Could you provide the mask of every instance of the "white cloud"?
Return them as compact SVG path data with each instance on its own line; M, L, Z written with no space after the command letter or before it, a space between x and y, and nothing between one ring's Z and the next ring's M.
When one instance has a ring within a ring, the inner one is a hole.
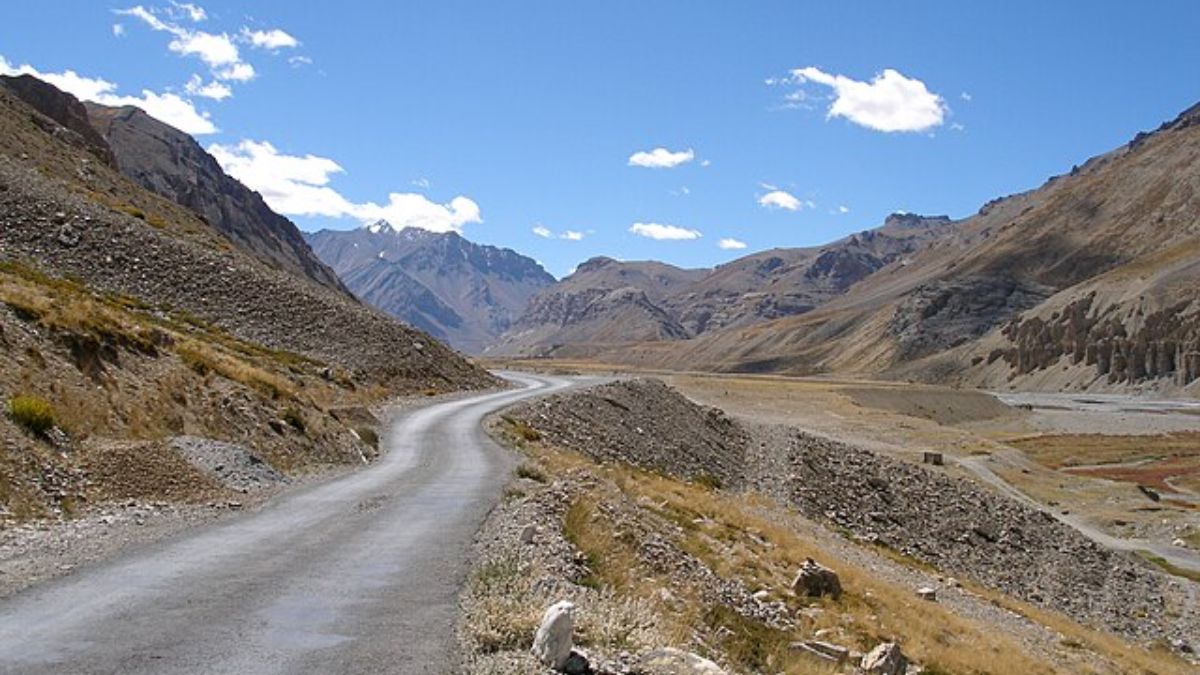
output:
M806 207L812 208L813 204L808 201L803 201L786 191L767 185L763 186L770 191L758 198L758 202L762 207L794 211L798 211Z
M202 77L194 74L185 85L185 90L188 94L220 101L232 96L232 91L230 87L222 82L214 81L205 83Z
M965 92L961 92L960 97L963 101L968 102L972 101L972 96L970 93L963 91Z
M256 76L256 72L252 65L243 62L235 64L215 72L216 76L221 79L241 82L245 82L252 79Z
M208 149L227 172L251 188L260 192L271 208L285 215L321 216L338 218L349 217L365 223L385 220L397 230L412 227L438 232L461 231L465 224L482 222L480 209L474 201L464 196L458 196L444 204L435 203L421 194L390 192L387 203L381 205L374 202L356 203L348 199L328 185L332 176L345 171L334 160L313 155L298 156L282 154L270 143L244 139L235 146L213 144Z
M695 156L692 149L674 152L662 147L658 147L652 150L636 152L628 158L628 165L647 168L673 168L693 160Z
M638 222L631 225L628 231L636 235L656 240L694 240L702 236L699 231L669 224L649 223Z
M955 122L950 125L951 130L962 132L966 130L966 128L963 124Z
M841 205L837 207L837 212L840 214L846 214L850 212L850 210L847 206L843 205Z
M296 48L300 43L295 37L280 29L262 30L252 30L244 26L241 31L242 39L250 43L253 47L273 50L284 48Z
M123 37L125 34L125 28L123 24L119 23L114 23L112 26L112 34L116 37Z
M537 225L532 228L532 232L536 235L543 238L552 238L553 234L551 230L542 225Z
M423 177L418 178L413 180L411 184L422 189L430 189L431 183L427 178Z
M584 239L585 235L583 232L570 230L565 230L560 236L561 239L572 241L580 241Z
M177 20L203 21L208 17L202 8L191 4L172 3L171 7L163 9L148 8L139 5L125 9L114 10L118 15L129 16L140 20L153 30L170 34L172 38L168 45L168 50L181 56L195 56L205 63L216 78L223 80L244 82L254 78L256 74L254 67L242 59L235 37L223 32L215 33L190 28L179 24ZM254 46L294 46L299 43L290 35L277 29L270 31L253 31L243 28L244 38Z
M305 65L310 65L314 62L310 57L299 55L288 57L288 63L294 67L299 67Z
M171 4L174 8L171 12L172 16L183 16L194 22L201 22L207 19L207 13L203 8L191 3L180 3L172 0Z
M559 239L571 241L580 241L584 239L586 235L584 232L572 230L566 230L558 234L556 234L550 229L541 224L537 224L532 228L532 232L539 237L550 239Z
M42 73L26 63L16 68L0 55L0 74L11 76L25 74L33 75L81 99L116 107L129 105L139 107L153 117L189 134L198 135L215 133L217 129L208 113L197 110L191 101L172 93L161 94L144 89L139 97L118 94L116 84L100 78L90 78L69 70L58 73Z
M712 162L708 159L705 159L700 162L700 166L708 168L707 167L711 166Z
M943 124L948 108L942 97L929 91L924 82L908 77L893 69L886 69L868 82L855 80L846 76L831 74L814 67L805 67L791 71L791 82L797 84L813 83L833 88L834 94L833 101L827 113L827 117L841 117L865 127L882 132L923 132Z
M748 246L745 242L732 238L721 238L718 243L719 248L726 250L739 250L744 249Z

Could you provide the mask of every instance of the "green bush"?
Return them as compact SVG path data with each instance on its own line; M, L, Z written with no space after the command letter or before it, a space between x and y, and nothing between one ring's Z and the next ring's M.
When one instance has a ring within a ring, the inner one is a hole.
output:
M526 462L519 465L516 470L516 475L521 478L532 480L539 483L548 483L548 478L542 469L534 464Z
M55 418L53 408L49 402L39 397L26 395L18 395L9 400L8 407L9 415L16 423L34 434L43 435L55 426Z

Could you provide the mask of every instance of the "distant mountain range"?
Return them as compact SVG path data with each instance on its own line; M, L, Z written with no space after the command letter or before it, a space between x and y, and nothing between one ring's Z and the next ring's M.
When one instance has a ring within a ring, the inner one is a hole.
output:
M502 356L573 357L593 355L615 345L633 342L686 340L713 332L805 313L840 295L884 266L905 259L930 241L949 234L952 228L947 216L929 217L894 213L880 228L864 231L822 247L774 249L753 254L711 269L686 270L654 261L623 262L601 257L582 263L572 275L535 296L520 319L487 353Z
M307 235L307 240L318 257L335 270L352 292L372 305L468 353L479 353L505 332L524 309L531 296L556 282L535 260L508 249L472 243L456 233L436 233L414 228L396 229L384 220L357 229L346 231L325 230Z

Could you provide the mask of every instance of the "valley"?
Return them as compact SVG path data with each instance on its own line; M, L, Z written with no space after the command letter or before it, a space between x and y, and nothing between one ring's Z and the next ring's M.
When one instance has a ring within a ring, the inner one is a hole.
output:
M895 16L877 34L853 21L812 21L788 7L739 25L732 6L703 8L713 25L685 24L694 7L607 8L603 18L548 8L380 8L337 16L318 6L257 8L307 27L304 41L239 7L175 3L103 9L105 47L85 53L129 78L126 86L77 70L48 71L0 56L0 673L367 673L503 675L915 675L1197 673L1200 656L1200 104L1179 103L1180 71L1153 83L1154 95L1063 108L1093 74L1117 81L1128 65L1090 66L1110 51L1034 35L1047 6L1025 11L990 87L955 70L981 50L924 41ZM805 50L830 51L814 33L843 34L857 59L883 63L905 53L939 79L937 87L883 65L870 80L809 64L773 74L803 25ZM158 38L186 79L128 87L160 69L127 54ZM1006 13L963 25L938 17L946 36L999 21ZM760 100L734 96L733 79L759 87ZM1108 7L1089 18L1125 34ZM1017 76L1044 80L1036 93L1017 89ZM586 52L588 30L604 31L597 54ZM1157 39L1121 58L1151 59ZM1089 32L1059 19L1055 31Z

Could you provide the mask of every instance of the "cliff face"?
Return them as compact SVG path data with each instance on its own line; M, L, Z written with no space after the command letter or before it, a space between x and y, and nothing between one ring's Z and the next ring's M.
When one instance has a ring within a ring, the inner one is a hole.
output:
M225 173L216 160L188 135L169 126L132 107L114 108L86 102L87 117L111 148L118 168L126 176L143 187L190 210L244 251L275 267L310 279L320 284L348 294L338 278L311 250L298 229L291 221L271 210L261 196Z

